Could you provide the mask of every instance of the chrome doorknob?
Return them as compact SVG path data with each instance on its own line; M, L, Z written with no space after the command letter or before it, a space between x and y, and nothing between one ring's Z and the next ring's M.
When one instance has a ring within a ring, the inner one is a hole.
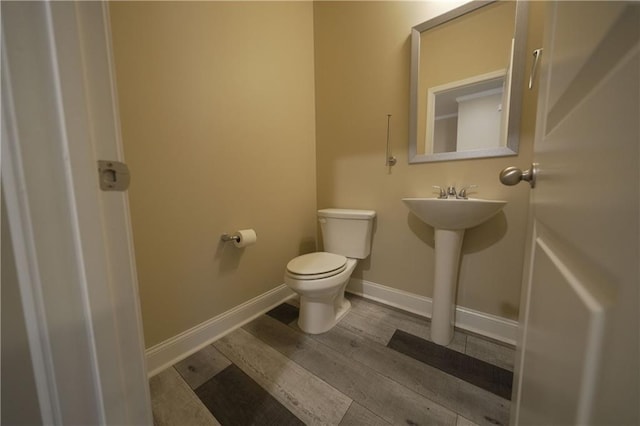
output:
M510 186L518 184L520 181L524 181L529 182L531 188L535 188L536 176L537 178L538 167L536 163L533 163L530 169L523 171L517 167L511 166L506 168L501 171L499 176L502 184Z

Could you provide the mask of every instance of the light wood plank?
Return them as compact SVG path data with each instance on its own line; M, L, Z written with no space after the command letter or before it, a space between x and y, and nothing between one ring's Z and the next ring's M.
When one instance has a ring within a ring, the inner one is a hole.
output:
M340 423L340 426L360 426L364 425L371 426L387 426L391 424L360 405L354 401Z
M515 349L490 341L475 336L469 335L467 337L466 354L475 358L479 359L513 372L515 356Z
M430 329L431 323L429 319L376 303L354 295L346 295L352 305L351 318L346 318L338 324L359 334L364 333L383 344L387 344L396 328L427 340L431 341L431 333ZM467 335L455 330L453 341L446 347L464 354Z
M410 390L376 371L357 362L307 336L300 333L270 317L262 316L243 327L249 332L319 377L361 405L392 424L455 424L457 415L444 407Z
M458 416L456 426L478 426L477 424L461 416Z
M371 340L379 343L382 345L386 345L394 334L396 328L390 325L382 319L371 317L367 317L351 310L339 323L339 326L349 330L356 334L365 336Z
M239 329L226 336L215 343L215 347L248 375L258 383L283 405L308 425L338 424L348 410L352 400L257 338L244 330Z
M215 375L230 365L232 363L211 345L207 346L180 362L174 365L176 369L193 390L195 389L210 379Z
M220 424L213 416L200 400L189 387L174 368L169 368L150 379L150 387L154 425L159 426L182 426L188 424L206 426L219 426Z

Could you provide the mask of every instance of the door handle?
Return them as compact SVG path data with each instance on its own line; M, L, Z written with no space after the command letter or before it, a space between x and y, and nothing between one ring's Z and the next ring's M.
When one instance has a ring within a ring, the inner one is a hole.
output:
M499 177L502 184L510 186L515 185L522 181L529 182L531 188L535 188L536 179L538 171L538 163L533 163L530 169L523 171L517 167L511 166L507 167L501 171Z
M529 90L532 90L536 73L538 65L538 63L542 54L543 50L544 49L540 48L533 51L534 60L533 62L528 86Z

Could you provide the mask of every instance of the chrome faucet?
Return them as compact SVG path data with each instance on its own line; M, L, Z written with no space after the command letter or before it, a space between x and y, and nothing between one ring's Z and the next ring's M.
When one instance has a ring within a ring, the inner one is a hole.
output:
M464 187L459 191L459 192L456 198L461 199L468 199L467 195L467 191L474 188L477 188L477 185L469 185Z
M444 188L440 186L435 186L434 184L433 188L438 190L439 192L439 193L438 199L444 199L448 198L447 195L447 194Z
M444 187L434 185L433 188L437 189L439 193L438 199L446 199L450 198L457 199L468 199L467 195L469 190L474 189L472 188L477 188L477 185L469 185L465 186L458 192L454 185L449 186L445 189Z

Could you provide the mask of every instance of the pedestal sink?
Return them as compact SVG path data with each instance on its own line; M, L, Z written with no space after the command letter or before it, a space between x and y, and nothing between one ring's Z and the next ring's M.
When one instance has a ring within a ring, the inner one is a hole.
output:
M455 298L457 285L459 260L465 229L471 228L481 224L495 215L506 205L506 201L474 199L460 199L450 198L446 199L430 198L403 198L402 201L407 205L411 212L427 224L435 228L435 267L431 337L434 342L441 345L447 345L452 341L455 310Z

